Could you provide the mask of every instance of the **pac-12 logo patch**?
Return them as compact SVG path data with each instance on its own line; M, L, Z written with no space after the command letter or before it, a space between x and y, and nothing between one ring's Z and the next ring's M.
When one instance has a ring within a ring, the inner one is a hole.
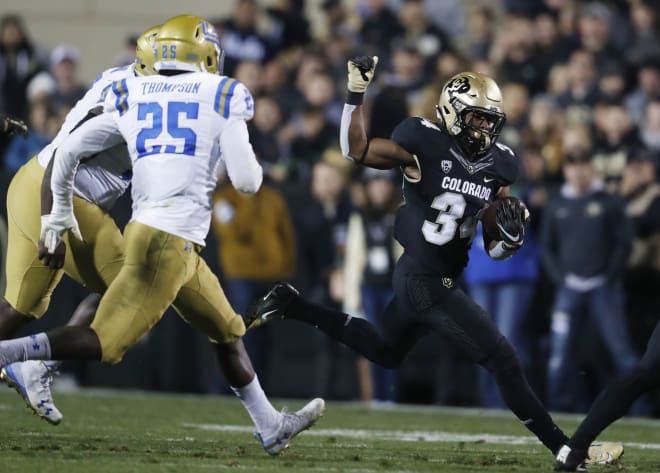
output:
M441 168L443 172L447 174L448 173L451 171L452 167L452 161L448 160L442 160L441 163Z

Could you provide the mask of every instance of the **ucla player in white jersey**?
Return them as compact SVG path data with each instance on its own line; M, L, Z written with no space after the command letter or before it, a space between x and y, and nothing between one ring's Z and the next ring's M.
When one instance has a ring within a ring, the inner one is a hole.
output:
M256 192L261 184L262 172L249 142L246 121L252 118L253 104L251 95L244 85L234 79L216 74L221 62L221 51L217 34L209 23L198 17L180 15L163 24L155 41L157 75L143 78L127 78L114 82L104 104L104 113L85 122L58 148L52 174L53 210L41 225L48 252L54 253L65 231L78 228L72 200L76 169L80 161L98 151L125 141L133 163L133 216L124 233L125 259L123 266L103 297L91 327L66 327L20 339L0 342L0 365L27 359L89 359L118 363L126 351L156 324L170 304L192 325L204 332L213 342L222 371L258 428L256 435L269 454L278 454L296 434L307 428L323 414L323 399L315 399L296 413L279 413L271 405L260 386L242 342L245 327L242 319L230 306L217 280L198 253L209 230L212 205L211 197L216 184L218 167L222 161L234 186L244 192Z
M47 310L52 293L64 273L94 292L104 292L120 270L123 260L123 243L121 233L107 211L126 190L130 182L131 164L125 144L101 149L94 158L80 165L74 181L74 210L79 223L78 233L82 235L82 240L66 238L51 256L40 246L40 215L50 212L50 172L55 151L67 138L72 130L91 116L88 112L103 101L113 82L138 75L153 74L153 41L160 25L144 31L138 40L134 64L107 70L101 73L82 99L70 111L54 140L21 168L14 177L9 187L7 199L8 221L8 246L6 266L7 285L4 297L0 303L0 339L6 338L31 321L42 316ZM55 363L27 362L6 367L0 376L16 389L36 413L52 424L58 424L63 417L53 403L50 388ZM91 298L71 320L70 324L89 324L95 308Z

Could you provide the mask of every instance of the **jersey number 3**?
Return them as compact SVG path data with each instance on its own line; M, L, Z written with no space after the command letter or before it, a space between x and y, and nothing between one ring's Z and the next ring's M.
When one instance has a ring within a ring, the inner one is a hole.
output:
M446 244L454 238L458 225L458 220L463 217L466 207L466 202L463 195L451 192L446 192L434 197L431 207L439 211L438 215L434 222L425 219L422 228L422 233L426 241L432 244L441 246Z
M183 139L183 149L178 145L173 144L161 145L154 141L148 144L146 140L158 140L163 132L163 108L158 102L138 103L137 117L138 121L146 121L151 115L152 127L142 128L137 136L136 149L138 159L149 155L162 153L173 154L195 155L196 141L196 135L192 128L179 127L179 118L182 113L188 119L198 119L199 103L183 102L168 102L165 109L167 137L162 137L167 141L174 139Z

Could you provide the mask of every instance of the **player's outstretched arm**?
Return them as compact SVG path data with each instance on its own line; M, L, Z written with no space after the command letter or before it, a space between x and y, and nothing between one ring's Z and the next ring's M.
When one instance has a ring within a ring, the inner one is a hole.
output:
M362 111L362 104L365 92L374 75L378 57L360 56L348 60L348 89L347 100L343 110L340 128L340 144L343 155L359 164L380 169L388 169L400 166L416 166L414 157L395 142L387 139L377 138L369 140L366 133Z

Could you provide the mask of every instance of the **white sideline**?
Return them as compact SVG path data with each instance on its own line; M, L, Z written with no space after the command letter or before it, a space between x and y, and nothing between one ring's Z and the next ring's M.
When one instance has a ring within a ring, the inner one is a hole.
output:
M475 434L435 431L409 431L387 430L339 429L323 429L315 428L305 432L305 435L321 437L341 437L355 439L386 440L413 442L418 441L447 443L456 442L470 442L487 443L503 445L535 445L540 443L535 437L487 434ZM253 433L254 427L249 426L214 424L182 423L181 426L185 428L193 428L208 431ZM624 442L625 447L644 449L660 450L660 444L652 443Z

